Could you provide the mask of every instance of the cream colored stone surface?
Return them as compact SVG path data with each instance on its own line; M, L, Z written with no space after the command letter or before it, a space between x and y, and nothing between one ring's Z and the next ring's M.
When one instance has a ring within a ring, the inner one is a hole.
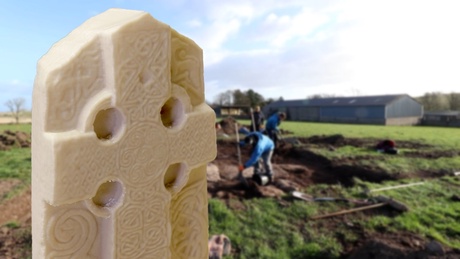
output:
M53 46L39 61L33 94L32 143L32 204L33 258L207 258L208 225L207 205L206 165L216 157L215 118L213 110L205 104L203 74L202 51L196 44L144 12L116 9L111 9L90 19Z

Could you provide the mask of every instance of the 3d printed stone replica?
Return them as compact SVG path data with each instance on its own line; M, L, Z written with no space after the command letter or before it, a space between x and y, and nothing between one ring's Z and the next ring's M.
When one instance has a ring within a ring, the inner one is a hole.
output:
M118 9L111 9L90 19L53 46L39 61L33 94L32 149L32 206L33 258L207 258L208 226L207 207L206 164L216 157L215 116L211 108L205 104L204 93L202 51L196 44L144 12Z

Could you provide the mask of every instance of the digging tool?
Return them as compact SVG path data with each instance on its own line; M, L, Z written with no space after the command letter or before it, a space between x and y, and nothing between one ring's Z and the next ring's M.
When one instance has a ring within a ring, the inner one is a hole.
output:
M280 130L276 133L278 140L280 143L296 145L302 144L301 143L297 138L293 137L284 137L284 136L281 132L281 130Z
M390 198L382 196L379 196L375 199L380 202L379 203L361 207L356 208L347 210L344 210L328 214L311 217L314 220L346 214L358 211L366 210L380 207L387 206L387 205L399 211L404 212L408 211L409 207L406 205L400 202Z
M308 194L302 193L303 192L293 191L292 194L292 196L303 200L311 202L312 201L314 201L314 197Z
M283 136L281 132L281 130L278 130L276 133L278 140L284 141L282 140L284 140Z
M240 165L242 165L241 153L240 146L240 141L239 134L238 125L236 122L235 125L237 145L238 165L240 168ZM246 180L243 175L243 171L239 169L239 171L238 178L245 188L249 186Z
M253 110L254 109L250 108L251 119L252 127L253 132L257 131L256 130L256 127L254 117Z
M394 186L386 187L375 189L370 189L372 190L366 189L364 191L365 194L370 194L370 193L382 191L396 189L400 188L404 188L413 186L420 185L424 184L426 182L418 182L416 183L405 184Z
M347 202L359 205L369 205L370 201L366 199L367 200L358 200L342 198L326 197L314 197L310 195L301 192L295 191L293 191L292 194L295 197L306 201L313 202L333 201Z

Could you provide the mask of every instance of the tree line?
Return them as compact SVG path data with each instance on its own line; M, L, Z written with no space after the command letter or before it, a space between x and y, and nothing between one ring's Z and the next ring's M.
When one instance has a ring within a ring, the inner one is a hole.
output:
M275 99L271 98L266 99L260 94L251 89L244 91L238 90L228 90L219 94L216 96L212 105L223 106L248 106L253 107L258 106L262 107L270 103L275 101ZM278 100L284 100L281 96Z
M444 111L448 110L455 111L460 111L460 93L451 92L453 93L444 94L439 92L433 92L429 93L425 93L423 96L415 98L418 101L423 105L425 111Z
M258 106L262 107L276 100L272 98L265 99L264 96L251 89L246 91L236 90L228 90L217 95L212 105L225 106L248 106L253 107ZM423 105L425 111L444 111L448 110L453 111L460 111L460 93L454 93L428 92L422 96L413 98ZM11 115L18 124L22 112L24 111L25 100L22 98L10 99L5 103ZM333 97L337 97L339 96L328 94L316 94L307 97L306 99L328 98ZM283 97L279 97L276 101L282 101Z
M248 106L253 107L258 106L262 107L276 100L272 98L265 99L261 94L251 89L246 91L236 90L228 90L222 93L218 94L212 104L220 106ZM429 92L419 97L414 97L417 101L423 105L425 111L444 111L448 110L455 111L460 111L460 93L454 93ZM314 99L323 98L340 97L339 95L329 94L315 94L306 97L306 99ZM281 97L275 101L284 99Z

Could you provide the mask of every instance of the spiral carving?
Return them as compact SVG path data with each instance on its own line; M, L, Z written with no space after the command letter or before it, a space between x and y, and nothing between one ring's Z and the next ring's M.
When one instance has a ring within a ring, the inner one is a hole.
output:
M206 206L206 180L201 180L185 187L176 197L173 201L171 211L172 211L171 220L173 228L172 248L173 258L206 258L205 249L204 249L207 245L206 240L203 240L204 233L207 229Z
M49 258L67 257L86 256L90 250L92 245L96 238L98 229L97 222L93 214L86 210L82 209L73 209L71 210L64 210L54 215L50 220L47 229L47 234L46 239L50 249Z

